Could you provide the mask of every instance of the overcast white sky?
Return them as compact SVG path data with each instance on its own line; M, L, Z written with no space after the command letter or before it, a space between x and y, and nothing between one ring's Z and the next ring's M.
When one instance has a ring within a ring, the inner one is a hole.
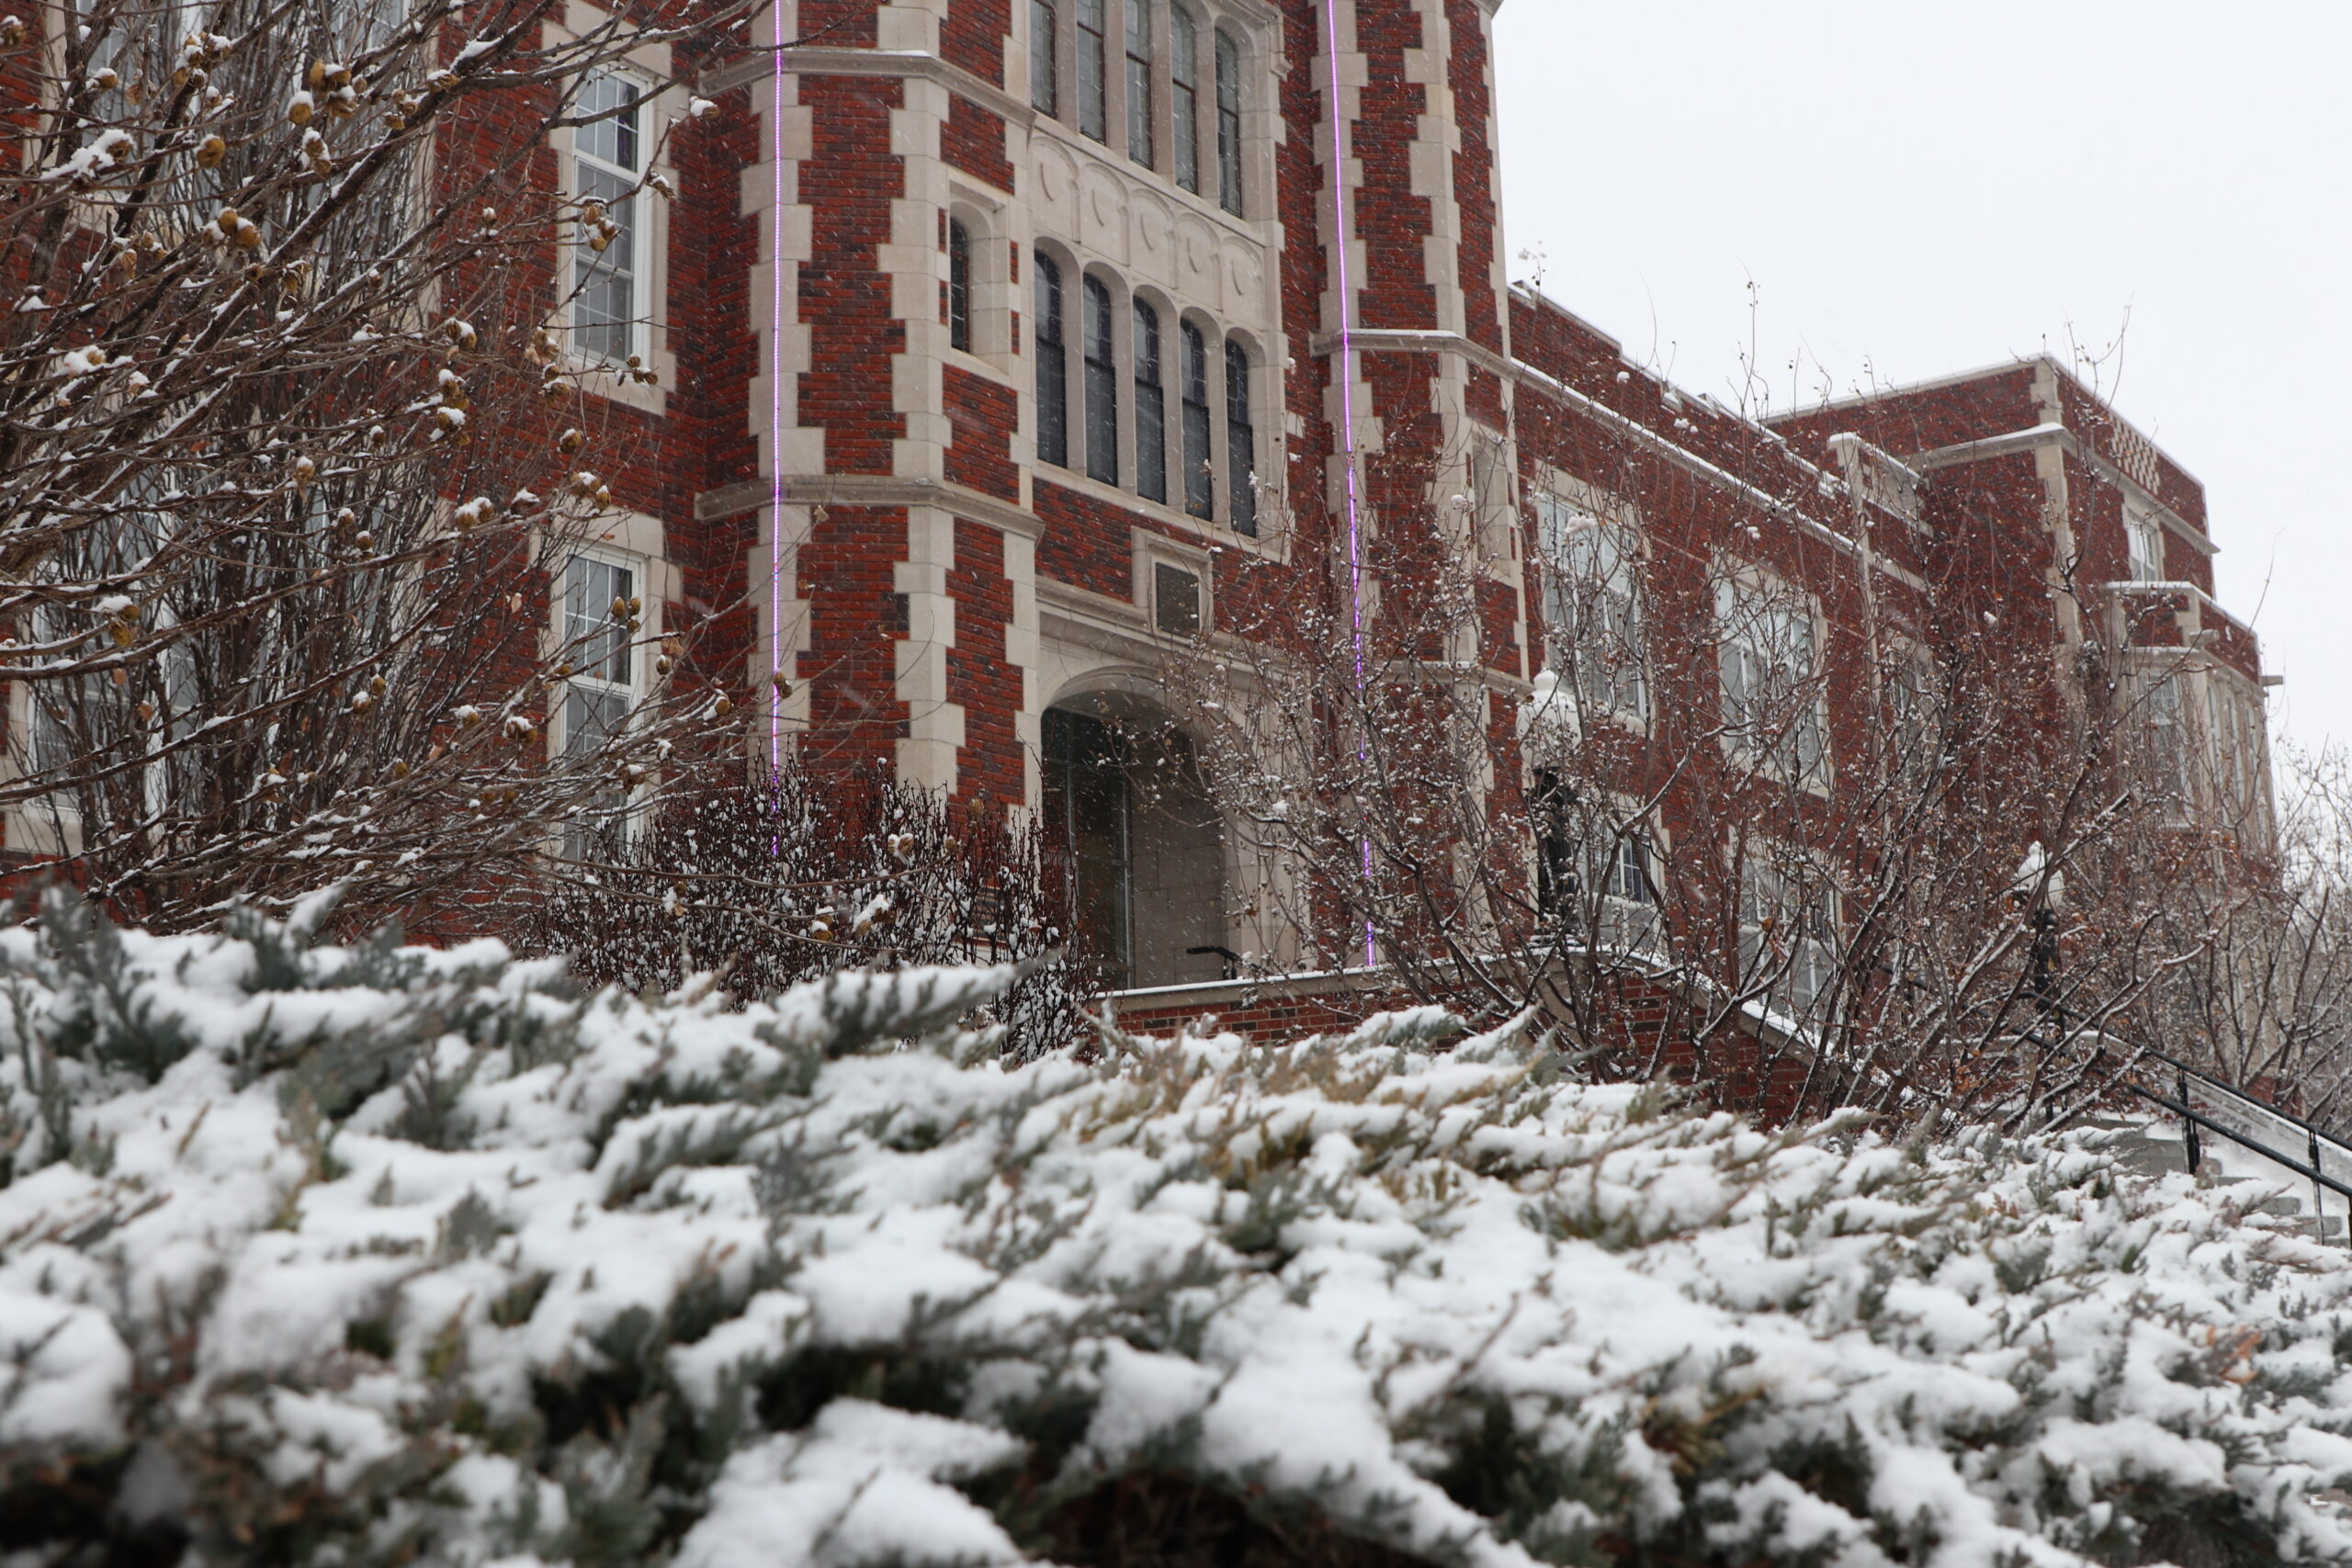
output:
M2100 372L2120 410L2208 486L2221 602L2256 624L2268 668L2287 679L2271 695L2273 728L2302 743L2352 739L2352 476L2344 466L2352 427L2352 5L1957 0L1933 4L1648 0L1507 0L1498 24L1506 238L1516 279L1542 267L1544 290L1690 389L1732 399L1751 337L1777 408L1798 397L1926 378L2042 351L2123 349Z

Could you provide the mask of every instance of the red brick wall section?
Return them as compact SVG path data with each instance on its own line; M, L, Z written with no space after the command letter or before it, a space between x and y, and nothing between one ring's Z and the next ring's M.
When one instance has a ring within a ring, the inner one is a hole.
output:
M1012 621L1012 585L1004 571L1003 536L993 527L959 518L956 522L955 563L947 587L956 607L956 640L947 653L948 698L965 710L965 742L958 753L958 796L967 804L989 800L1000 809L1025 802L1025 766L1013 722L1023 699L1023 672L1007 659L1006 634Z
M941 51L944 59L997 86L1004 85L1004 51L1012 22L1010 0L950 0L941 33Z
M904 194L903 159L891 152L890 112L903 106L903 84L894 79L812 75L801 77L802 101L813 108L813 155L800 164L802 198L813 212L812 256L799 270L799 319L811 328L811 368L799 378L802 424L824 429L827 471L834 473L888 474L894 468L894 441L906 435L906 418L892 410L892 357L905 351L906 326L892 314L890 278L876 266L877 247L891 242L891 203Z
M1037 570L1047 578L1123 600L1133 599L1133 544L1128 513L1122 509L1038 478L1033 481L1033 505L1045 527L1037 550Z
M1013 389L951 364L943 370L944 407L953 433L944 466L947 479L1009 500L1019 499L1019 472L1011 454L1011 440L1017 424L1018 397Z
M897 698L895 641L904 636L902 602L895 592L894 566L908 557L905 509L837 506L813 509L809 537L798 552L797 596L809 602L808 649L798 656L798 672L809 687L810 719L801 755L817 768L864 766L887 771L895 764L895 740L906 732L907 705Z
M1454 191L1462 232L1457 253L1466 336L1498 354L1505 346L1494 278L1498 208L1494 190L1494 160L1489 140L1492 106L1483 8L1477 0L1449 0L1446 11L1451 48L1449 73L1455 110L1458 145L1453 161Z
M1352 128L1352 145L1362 177L1352 189L1351 238L1360 241L1366 274L1360 295L1362 324L1368 328L1433 329L1438 325L1435 288L1426 279L1422 246L1433 225L1429 198L1413 194L1412 157L1428 107L1426 88L1406 79L1407 54L1426 48L1419 12L1414 6L1360 6L1356 20L1358 50L1365 55L1372 85L1360 92L1361 116Z
M949 164L1008 194L1014 189L1014 168L1006 154L1005 121L999 116L962 96L950 95L950 116L941 128L942 156Z

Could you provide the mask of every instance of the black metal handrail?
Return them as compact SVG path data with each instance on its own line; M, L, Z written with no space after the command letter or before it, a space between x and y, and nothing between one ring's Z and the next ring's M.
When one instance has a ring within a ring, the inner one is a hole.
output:
M2326 1140L2352 1158L2352 1141L2318 1126L2206 1071L2157 1048L2147 1046L2134 1046L2137 1053L2155 1059L2215 1089L2256 1108L2264 1113L2300 1128L2312 1136Z
M2313 1164L2305 1164L2195 1111L2183 1100L2177 1100L2138 1084L2125 1083L2126 1089L2181 1117L2186 1124L2215 1133L2287 1169L2312 1180L2316 1188L2324 1188L2352 1201L2352 1185L2325 1175ZM2192 1174L2201 1162L2193 1133L2187 1142L2188 1162Z

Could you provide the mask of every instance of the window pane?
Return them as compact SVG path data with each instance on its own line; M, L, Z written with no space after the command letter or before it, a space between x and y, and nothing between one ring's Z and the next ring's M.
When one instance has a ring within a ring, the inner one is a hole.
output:
M577 167L582 197L603 202L616 231L600 253L585 241L574 248L576 292L571 309L578 351L584 358L606 361L624 360L631 351L637 312L634 252L635 201L628 178L582 162Z
M1200 626L1199 581L1195 574L1163 561L1154 566L1154 615L1156 626L1160 632L1187 637L1197 632Z
M1057 60L1057 16L1053 0L1032 0L1030 67L1033 107L1051 117L1058 115L1056 74Z
M1148 167L1155 164L1152 116L1152 34L1154 20L1152 0L1127 0L1126 27L1128 152L1132 160Z
M1063 293L1060 271L1054 261L1041 253L1033 257L1037 288L1034 331L1036 363L1038 418L1037 461L1061 467L1068 467L1068 387L1066 356L1063 340Z
M1165 404L1159 326L1156 310L1139 299L1134 305L1133 351L1135 359L1136 446L1136 491L1145 498L1163 502L1167 502Z
M632 652L628 633L628 602L634 596L632 570L600 559L582 558L571 564L566 630L567 658L579 676L626 685L631 679Z
M1100 141L1107 139L1105 0L1078 0L1078 57L1079 130Z
M1240 81L1238 47L1230 35L1221 30L1216 36L1216 62L1220 205L1238 217L1243 211L1241 165Z
M1231 523L1236 531L1249 536L1257 534L1258 513L1255 478L1255 435L1250 404L1250 363L1247 351L1239 342L1228 339L1226 349L1228 464L1232 476L1229 486Z
M1171 57L1173 170L1175 180L1185 190L1199 193L1199 174L1197 107L1197 38L1194 21L1187 8L1178 5L1171 11Z
M1086 380L1087 467L1089 477L1111 485L1118 482L1118 418L1111 301L1108 288L1100 279L1090 276L1084 280L1085 320L1083 323Z
M1187 513L1206 520L1214 516L1214 481L1205 335L1196 324L1185 321L1181 328L1182 355L1184 485Z
M578 154L628 173L640 172L639 87L621 77L601 72L591 75L582 85L576 108L581 117L607 116L578 128L574 146Z
M969 352L971 346L971 248L968 231L961 221L951 221L949 228L949 261L948 315L951 346Z

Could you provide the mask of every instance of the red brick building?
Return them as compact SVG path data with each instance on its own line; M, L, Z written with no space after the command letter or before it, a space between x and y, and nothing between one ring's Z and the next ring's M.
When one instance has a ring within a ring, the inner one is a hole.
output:
M1599 686L1563 674L1581 705L1654 739L1716 703L1644 669L1671 649L1700 649L1745 703L1803 662L1826 694L1784 742L1798 771L1843 778L1892 657L1996 625L2008 642L2046 651L2051 681L2017 715L2024 734L2062 730L2085 649L2160 681L2147 717L2174 753L2180 809L2224 814L2265 848L2268 786L2259 653L2250 630L2214 604L2203 487L2057 364L2026 361L1759 424L1663 382L1603 333L1506 277L1487 0L803 0L773 12L757 41L804 40L706 71L698 90L719 107L671 142L675 204L637 198L627 271L589 323L662 373L607 412L640 431L648 459L614 483L632 520L611 536L610 566L659 587L674 620L718 615L718 675L754 693L760 752L884 767L987 812L1046 812L1089 868L1088 916L1131 987L1216 987L1228 949L1295 968L1329 960L1253 909L1214 809L1139 812L1102 761L1165 704L1159 671L1170 643L1231 626L1225 600L1242 569L1295 572L1298 593L1356 594L1360 615L1412 615L1410 550L1443 547L1448 504L1476 513L1483 671L1501 734L1576 640L1552 627L1579 571L1623 613L1607 626L1630 667ZM1804 607L1770 618L1780 641L1748 648L1724 627L1747 593ZM558 149L577 168L629 175L634 143Z

